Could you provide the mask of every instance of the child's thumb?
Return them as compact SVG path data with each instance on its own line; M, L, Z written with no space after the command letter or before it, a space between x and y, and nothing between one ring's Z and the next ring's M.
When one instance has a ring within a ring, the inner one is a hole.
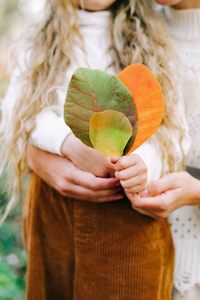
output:
M115 163L114 164L118 161L120 157L114 156L116 157L111 157L110 159L111 163Z

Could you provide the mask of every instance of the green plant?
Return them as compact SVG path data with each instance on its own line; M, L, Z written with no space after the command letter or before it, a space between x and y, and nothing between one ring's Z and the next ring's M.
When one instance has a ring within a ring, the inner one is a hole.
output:
M22 239L21 216L21 210L22 210L20 202L19 202L16 208L12 210L8 217L0 227L0 300L21 300L25 299L25 290L26 282L25 278L27 262L26 254L23 245ZM8 201L8 196L3 190L4 184L5 186L6 176L2 176L0 183L0 197L1 217L3 212Z
M22 245L21 228L20 224L13 220L6 220L0 228L0 300L13 300L11 299L20 300L25 299L25 284L26 262L26 255Z

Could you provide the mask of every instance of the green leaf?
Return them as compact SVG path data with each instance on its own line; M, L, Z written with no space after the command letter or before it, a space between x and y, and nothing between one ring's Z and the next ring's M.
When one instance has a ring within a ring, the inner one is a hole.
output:
M122 113L115 111L109 110L102 112L93 114L90 120L90 139L95 149L105 156L109 157L114 156L121 156L125 147L127 143L131 137L133 132L133 129L128 118Z
M102 71L83 68L78 68L75 72L70 81L64 109L64 116L66 124L71 128L76 137L78 137L82 142L91 147L92 147L89 134L89 127L90 119L93 114L108 110L118 111L124 113L128 118L133 128L133 134L132 138L133 142L137 131L138 122L137 119L137 110L132 95L126 86L116 77L107 73Z

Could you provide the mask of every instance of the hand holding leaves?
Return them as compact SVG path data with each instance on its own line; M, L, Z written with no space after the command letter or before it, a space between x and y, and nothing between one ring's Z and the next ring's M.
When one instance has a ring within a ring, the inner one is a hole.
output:
M151 136L157 129L163 117L165 105L164 98L159 84L154 75L143 65L135 64L126 68L116 77L101 71L84 68L77 69L71 79L65 103L65 122L71 128L73 132L82 142L91 147L93 147L106 156L120 156L124 153L130 153Z

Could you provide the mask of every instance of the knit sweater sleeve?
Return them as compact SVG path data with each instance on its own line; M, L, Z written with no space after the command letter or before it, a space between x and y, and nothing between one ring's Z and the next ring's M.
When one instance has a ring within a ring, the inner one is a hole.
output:
M55 108L54 106L49 107L37 115L36 120L36 126L30 137L30 143L43 150L56 154L61 155L61 147L65 139L71 132L70 126L67 126L64 120L64 104L66 93L66 91L57 90L57 94L58 100L58 104Z
M148 141L144 143L133 152L132 154L136 154L140 156L146 165L147 167L147 181L148 183L152 181L153 180L159 179L161 177L162 169L162 162L160 153L159 153L154 144L154 143L149 140Z
M68 135L71 131L71 130L66 124L62 115L59 115L52 110L48 110L39 114L36 119L36 127L31 135L30 139L30 143L41 149L55 154L62 155L61 152L61 147L63 142Z

